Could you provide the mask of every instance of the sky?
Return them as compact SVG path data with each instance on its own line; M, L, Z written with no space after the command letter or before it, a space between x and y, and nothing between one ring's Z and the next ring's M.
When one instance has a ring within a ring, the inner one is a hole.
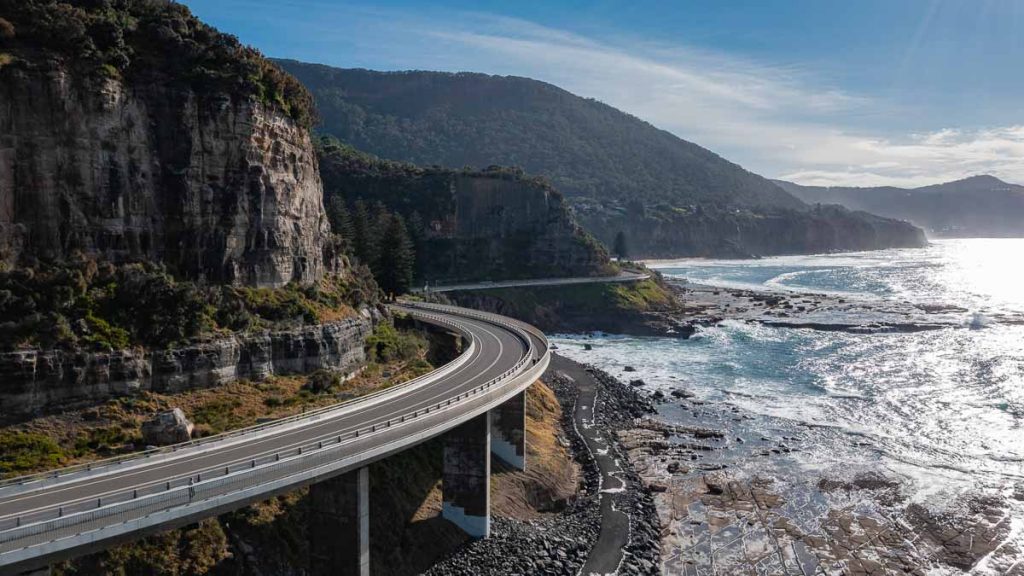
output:
M197 16L271 56L346 67L392 70L470 71L535 78L606 103L707 148L762 175L810 185L919 186L988 173L1012 182L1024 184L1024 0L605 0L601 1L379 0L373 2L322 0L183 0Z

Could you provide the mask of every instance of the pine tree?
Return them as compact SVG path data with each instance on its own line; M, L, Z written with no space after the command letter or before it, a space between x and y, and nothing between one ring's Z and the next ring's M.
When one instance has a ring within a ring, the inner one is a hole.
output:
M350 214L345 201L342 196L335 194L330 197L327 206L327 215L333 232L341 237L343 240L346 252L354 249L354 240L355 232Z
M424 280L424 273L426 272L423 265L425 261L424 255L426 236L426 229L423 220L418 211L414 210L409 216L407 223L407 227L412 245L415 261L414 274L414 278L419 281Z
M622 231L619 231L615 237L613 251L620 260L625 260L628 256L628 247L625 235Z
M412 285L415 260L412 242L403 218L397 214L391 214L388 224L383 232L378 270L375 275L379 284L386 294L393 295L400 295L408 292Z
M360 199L355 202L352 216L353 238L353 253L359 261L372 269L377 259L378 251L378 246L376 242L376 234L373 233L374 223L364 202Z
M383 243L391 222L392 213L383 202L377 201L373 205L369 215L367 230L367 243L369 247L368 259L367 262L375 276L381 275L382 269L380 260L383 247Z

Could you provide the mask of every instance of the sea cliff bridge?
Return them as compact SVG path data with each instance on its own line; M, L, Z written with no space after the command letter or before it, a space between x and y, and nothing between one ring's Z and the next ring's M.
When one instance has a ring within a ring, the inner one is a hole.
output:
M95 551L148 534L193 523L309 484L314 492L329 491L333 506L332 547L315 563L333 574L369 574L369 516L371 509L367 469L368 464L438 436L443 436L443 516L474 537L488 537L490 524L489 478L491 453L515 467L525 469L525 391L546 369L550 356L547 340L537 328L504 317L448 306L408 303L392 308L422 322L459 334L464 344L461 354L445 366L405 383L325 409L192 442L42 474L10 479L0 484L0 574L16 574L44 568L54 562Z

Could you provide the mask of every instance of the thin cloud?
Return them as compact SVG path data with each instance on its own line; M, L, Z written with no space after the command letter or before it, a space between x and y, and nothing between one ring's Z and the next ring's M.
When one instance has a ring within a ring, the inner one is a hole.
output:
M972 175L991 174L1011 182L1024 182L1024 125L972 131L942 129L930 133L910 135L904 142L885 139L851 139L849 144L864 161L858 165L820 169L798 170L785 174L780 178L810 185L835 186L857 185L862 186L891 185L913 187L958 179ZM883 159L873 163L867 160L872 157Z

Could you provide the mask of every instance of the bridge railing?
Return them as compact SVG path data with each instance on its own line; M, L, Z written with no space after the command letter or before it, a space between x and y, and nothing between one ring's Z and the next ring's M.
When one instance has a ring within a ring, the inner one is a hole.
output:
M137 489L126 490L64 508L48 509L35 514L8 518L0 526L0 566L3 554L43 542L74 536L139 517L251 488L338 460L337 450L365 436L405 424L421 417L449 409L469 399L478 397L537 363L534 357L537 350L522 324L486 313L469 313L461 309L455 313L499 324L520 335L527 344L527 352L508 370L483 384L453 397L371 425L339 434L328 435L316 440L224 467L199 471L195 475ZM458 324L417 309L417 315L432 320L445 320L448 325L458 328ZM538 334L545 346L547 340Z
M193 448L217 443L242 436L252 435L265 431L274 431L284 425L310 420L320 419L327 415L333 416L335 412L342 412L354 404L361 403L383 396L391 395L437 377L451 371L465 363L475 350L475 343L467 332L454 323L441 315L423 315L433 323L455 329L464 338L468 338L471 344L453 361L438 369L388 388L324 407L291 416L185 442L131 453L43 472L19 476L0 480L0 488L16 485L28 485L35 482L65 478L69 475L85 472L98 472L108 466L140 462L140 459L149 459L155 456L171 455L188 448Z

